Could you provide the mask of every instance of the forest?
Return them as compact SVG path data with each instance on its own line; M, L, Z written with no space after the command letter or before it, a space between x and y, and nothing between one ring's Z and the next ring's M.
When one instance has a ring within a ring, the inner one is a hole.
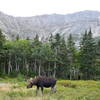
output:
M0 31L0 77L7 76L5 75L12 77L16 77L20 74L26 77L41 76L51 76L55 77L59 79L76 80L96 80L100 79L100 42L99 38L96 42L96 40L93 36L91 29L89 31L85 31L85 32L77 45L74 38L72 34L69 35L67 39L62 36L58 33L55 35L50 35L49 39L48 39L44 41L37 35L32 39L26 38L28 39L23 40L18 37L20 36L17 36L15 40L7 40L3 34L1 30Z

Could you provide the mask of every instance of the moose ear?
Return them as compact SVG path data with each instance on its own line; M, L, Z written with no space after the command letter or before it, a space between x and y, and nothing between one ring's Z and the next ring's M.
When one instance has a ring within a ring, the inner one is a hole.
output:
M30 78L30 83L32 83L33 78Z
M32 78L31 78L26 81L29 83L31 83L32 82Z
M30 78L30 81L34 80L32 79L34 78Z

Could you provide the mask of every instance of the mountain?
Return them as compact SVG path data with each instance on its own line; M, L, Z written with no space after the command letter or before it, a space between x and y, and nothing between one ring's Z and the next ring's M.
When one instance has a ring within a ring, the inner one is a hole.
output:
M24 39L28 37L31 38L32 38L37 34L42 38L47 38L51 33L54 34L59 33L65 37L66 38L71 33L75 37L78 39L83 34L85 30L89 30L91 27L93 34L94 32L94 37L100 36L100 12L96 11L90 11L86 10L86 11L77 12L72 14L67 14L63 15L59 14L43 15L38 16L26 17L15 17L5 14L1 12L0 13L0 28L6 36L9 39L13 39L18 35L22 38Z

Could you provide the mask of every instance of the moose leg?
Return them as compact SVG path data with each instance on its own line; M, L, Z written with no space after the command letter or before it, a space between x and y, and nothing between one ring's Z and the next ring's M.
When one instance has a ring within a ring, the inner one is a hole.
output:
M54 86L54 92L56 92L56 86Z
M51 87L51 93L53 93L53 87Z
M37 86L36 92L36 96L37 95L39 88L39 86Z
M43 87L41 87L42 94L43 96Z
M56 87L54 86L52 87L51 88L52 93L56 92Z

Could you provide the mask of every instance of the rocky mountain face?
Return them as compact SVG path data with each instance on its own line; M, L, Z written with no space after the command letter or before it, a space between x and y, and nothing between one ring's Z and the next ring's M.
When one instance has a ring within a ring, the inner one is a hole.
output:
M77 39L86 31L84 30L89 30L91 28L93 33L95 37L100 36L100 12L96 11L81 11L76 13L63 15L57 14L45 15L29 17L15 17L7 15L1 12L0 13L0 28L6 36L9 39L13 39L18 35L22 38L24 39L28 37L31 38L32 38L37 34L42 38L47 38L51 33L54 34L59 33L65 37L66 39L69 34L73 34Z

